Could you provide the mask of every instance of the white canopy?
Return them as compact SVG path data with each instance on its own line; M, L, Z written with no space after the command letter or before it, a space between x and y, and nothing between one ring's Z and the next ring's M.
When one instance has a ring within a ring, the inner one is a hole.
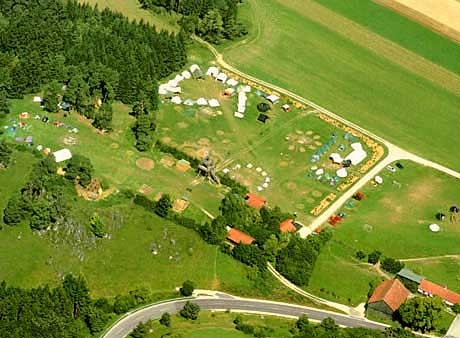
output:
M166 85L168 86L166 87L176 87L178 86L178 82L176 80L172 79L173 80L169 80Z
M174 79L177 83L178 83L184 80L184 77L182 75L178 74L177 74Z
M347 177L348 175L346 168L341 168L337 170L336 173L338 177L343 178Z
M219 69L216 67L212 66L210 67L209 67L206 73L206 75L210 76L217 77L219 73Z
M351 146L354 150L350 154L346 156L345 160L350 160L353 165L356 165L360 163L367 157L367 153L363 150L361 143L357 142L352 144L351 145Z
M52 153L55 158L56 163L59 163L68 160L72 158L72 155L69 149L65 148Z
M228 88L224 90L224 94L228 95L232 95L235 91L235 89L233 88Z
M324 172L325 171L321 168L319 169L317 169L315 173L317 176L318 174L318 176L323 174Z
M186 99L183 103L183 104L188 106L192 106L194 105L194 101L190 99Z
M33 102L37 103L41 103L43 100L43 98L39 96L34 96L33 101Z
M337 153L331 153L331 155L329 157L334 163L339 164L343 162L343 159L341 155Z
M197 70L201 70L199 66L196 64L194 64L190 66L190 70L192 73Z
M237 86L239 82L232 78L229 78L226 83L228 85L233 87Z
M182 92L181 87L169 87L168 90L169 91L173 93L180 93Z
M171 102L175 104L181 104L182 102L181 98L178 96L174 96L173 98L172 96Z
M439 232L440 230L440 226L437 224L431 224L429 227L429 229L433 232Z
M266 99L270 101L270 102L274 104L274 103L278 102L280 98L277 96L272 94L272 95L267 96Z
M184 79L190 79L191 77L191 75L189 71L186 70L181 73L181 74Z
M217 79L217 80L222 82L225 83L228 77L225 73L222 72L218 74Z
M197 104L201 106L205 106L208 105L208 101L204 98L200 97L202 98L200 98L197 100Z
M163 88L159 88L158 93L161 95L165 95L169 92L167 90Z
M244 114L237 112L235 112L234 115L235 117L240 118L244 118Z
M380 176L375 176L374 181L378 184L382 184L383 182L383 178Z
M219 107L220 105L219 101L216 99L210 99L208 102L210 107Z

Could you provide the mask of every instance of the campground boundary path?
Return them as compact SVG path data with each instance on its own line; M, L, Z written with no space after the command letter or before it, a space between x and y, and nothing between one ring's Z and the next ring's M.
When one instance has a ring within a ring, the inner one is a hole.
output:
M275 91L290 98L307 105L328 116L344 124L379 142L387 148L388 152L387 156L378 163L363 176L336 200L320 215L316 218L308 226L304 226L299 230L299 234L303 239L310 234L317 228L323 224L350 198L389 164L399 160L409 160L444 173L455 178L460 179L460 172L454 170L409 152L395 145L387 140L324 108L311 101L304 98L286 89L277 86L252 76L245 73L232 66L225 61L222 54L217 51L211 44L196 36L192 36L193 39L207 47L215 57L218 64L222 67L241 77Z

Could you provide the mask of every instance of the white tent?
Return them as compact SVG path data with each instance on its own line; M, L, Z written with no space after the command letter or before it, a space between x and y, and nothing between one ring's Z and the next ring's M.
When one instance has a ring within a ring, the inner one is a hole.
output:
M352 164L352 165L356 165L360 163L367 157L367 153L363 150L361 143L357 142L352 144L351 145L351 146L354 150L344 159L346 160L350 160Z
M219 101L216 99L210 99L208 102L210 107L219 107L220 105Z
M234 94L235 90L234 88L228 88L224 90L224 95L231 96Z
M205 106L208 105L208 101L204 98L200 97L202 98L200 98L197 100L197 104L201 106Z
M440 226L437 224L431 224L429 227L429 229L433 232L439 232L440 230Z
M181 74L184 79L190 79L191 77L191 75L189 71L186 70L181 73Z
M229 78L226 83L228 85L233 87L237 86L239 82L232 78Z
M221 72L222 73L219 73L216 79L219 81L223 82L224 83L225 83L228 77L225 73Z
M235 112L234 115L235 117L240 118L244 118L244 114L237 112Z
M174 79L174 81L176 81L178 83L184 80L184 77L182 76L183 75L177 74Z
M41 103L43 100L43 98L39 96L34 96L33 101L33 102L37 103Z
M329 157L334 163L339 164L343 162L343 159L340 154L336 153L332 153Z
M72 155L69 149L65 148L63 149L62 149L53 153L53 155L55 158L56 163L59 163L68 160L72 158Z
M198 70L199 71L201 70L199 66L196 64L194 64L190 66L190 70L193 74L193 72Z
M217 77L219 73L219 69L216 67L213 66L209 67L206 73L206 75L215 77L215 78Z
M179 93L181 93L182 92L181 87L169 87L168 90L169 91L176 94Z
M166 85L168 86L166 87L176 87L178 86L178 82L173 79L174 80L169 80Z
M158 93L158 94L162 95L166 95L168 92L167 90L163 88L159 88Z
M269 186L269 184L265 182L265 184L264 182L262 186L265 188L268 188Z
M319 169L317 169L315 173L317 176L318 174L318 176L323 174L324 172L325 171L321 168Z
M182 102L181 98L178 96L174 96L173 98L172 96L171 102L175 104L181 104Z
M380 176L375 176L374 181L378 184L382 184L383 182L383 178Z
M337 170L336 173L338 177L343 178L347 177L348 175L346 168L341 168Z
M195 102L194 101L190 99L186 99L183 103L185 105L189 106L193 106Z
M242 90L244 91L242 92L249 93L251 92L251 87L249 85L245 85L247 86L244 86Z
M278 102L280 98L277 96L272 94L272 95L267 96L266 99L272 103L274 104Z

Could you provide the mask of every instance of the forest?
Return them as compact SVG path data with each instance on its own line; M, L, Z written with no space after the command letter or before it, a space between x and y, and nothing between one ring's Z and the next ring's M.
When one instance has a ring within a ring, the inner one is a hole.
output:
M238 19L238 6L243 0L139 0L144 8L151 9L159 7L166 9L166 11L180 14L181 16L179 23L186 32L196 34L202 37L209 42L218 44L225 40L231 40L246 35L248 32L246 28Z
M4 115L6 109L4 106L5 98L19 98L28 93L35 93L44 88L44 107L50 111L57 111L57 105L62 100L69 104L72 109L94 120L93 124L100 129L109 129L112 115L111 104L115 99L127 104L133 104L142 99L153 111L157 106L157 79L162 78L182 68L187 60L184 33L157 32L154 27L142 22L131 22L121 14L72 1L46 0L38 1L16 0L5 0L0 4L0 115Z

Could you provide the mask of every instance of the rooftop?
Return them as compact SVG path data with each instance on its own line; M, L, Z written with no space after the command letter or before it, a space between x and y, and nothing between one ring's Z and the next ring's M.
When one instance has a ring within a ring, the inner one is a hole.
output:
M421 291L430 295L436 295L443 299L446 302L453 305L453 304L460 303L460 294L457 293L439 285L425 279L423 280L422 280L418 288L420 292Z
M368 304L376 302L383 301L395 312L408 297L410 293L398 279L383 281L375 290L372 295L369 299Z
M240 243L248 245L253 243L255 240L254 238L236 229L232 228L231 227L228 231L227 237L226 238L231 241L237 244L241 244Z
M419 275L412 271L412 270L406 268L402 268L397 274L399 276L414 282L419 283L424 279L424 276Z
M266 201L261 197L257 195L252 193L248 193L245 198L247 202L248 205L253 208L259 209L265 205Z
M281 222L279 226L280 230L280 232L284 233L287 232L292 232L296 231L296 228L293 222L293 219L286 219L285 221Z

